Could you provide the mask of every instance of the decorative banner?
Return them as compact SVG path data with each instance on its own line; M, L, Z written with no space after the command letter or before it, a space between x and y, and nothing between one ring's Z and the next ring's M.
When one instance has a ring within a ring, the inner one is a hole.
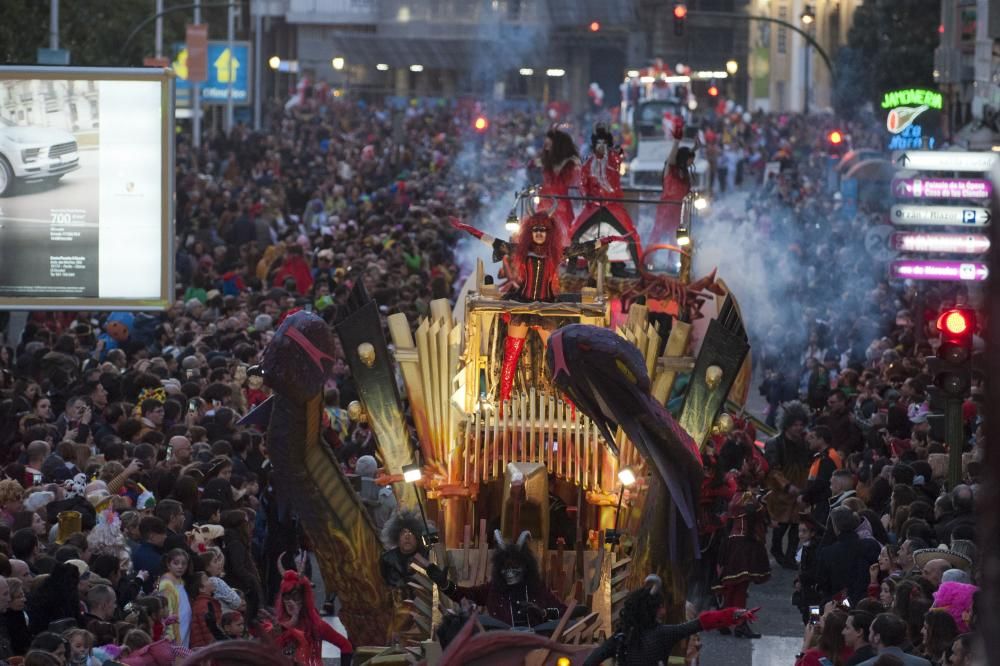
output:
M929 199L943 198L966 199L988 199L992 192L992 184L989 180L981 179L966 179L912 178L910 179L893 179L892 184L892 191L895 196L902 198Z
M979 262L944 261L900 260L892 263L890 267L890 274L891 278L944 281L985 281L988 275L988 269L985 263Z
M890 247L905 252L926 252L977 255L986 253L990 247L990 240L985 234L932 233L914 232L896 232L891 235L889 242Z
M982 172L990 171L1000 158L1000 154L992 152L926 151L909 150L892 152L892 161L896 166L910 170L939 171Z
M896 205L891 208L890 219L893 224L900 225L927 226L967 226L982 227L989 226L991 219L990 209L979 207L911 205Z

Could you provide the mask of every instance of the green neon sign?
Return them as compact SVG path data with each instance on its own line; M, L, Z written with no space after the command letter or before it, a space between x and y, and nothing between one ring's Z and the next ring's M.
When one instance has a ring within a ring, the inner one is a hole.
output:
M886 92L881 103L881 108L886 109L891 109L902 106L926 106L932 109L941 110L943 107L943 99L941 94L937 92L925 89L903 89L894 91Z

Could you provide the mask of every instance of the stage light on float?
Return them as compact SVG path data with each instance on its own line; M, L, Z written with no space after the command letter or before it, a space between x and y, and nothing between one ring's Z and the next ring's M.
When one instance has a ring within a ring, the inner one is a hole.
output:
M705 197L700 194L698 194L694 200L693 205L696 210L701 211L708 207L708 201Z
M683 227L678 228L676 235L677 245L681 247L686 247L690 245L691 241L688 229L682 226Z
M629 467L624 467L619 471L618 476L619 480L624 487L631 487L636 481L636 477L634 471Z
M506 220L505 224L505 228L508 233L512 235L517 233L519 229L519 220L517 215L515 211L511 210Z
M418 463L413 463L402 467L404 481L407 483L414 483L422 479L422 471Z

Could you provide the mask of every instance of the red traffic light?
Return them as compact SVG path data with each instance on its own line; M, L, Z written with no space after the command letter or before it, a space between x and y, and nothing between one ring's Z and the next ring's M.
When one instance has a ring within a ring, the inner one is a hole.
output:
M680 19L684 19L687 13L687 9L685 4L676 4L673 9L673 14L675 18Z
M589 28L591 32L597 32L601 29L601 24L597 21L593 21L592 23L591 21Z
M713 85L708 88L708 95L712 96L713 97L718 96L719 92L717 86Z
M474 122L474 126L475 130L479 132L483 132L487 129L489 125L489 121L483 116L478 116Z
M939 331L955 336L962 335L968 333L973 326L969 313L961 310L947 310L938 317L937 323L937 327Z
M843 136L841 132L836 130L830 132L828 136L830 143L834 145L840 145L843 141Z

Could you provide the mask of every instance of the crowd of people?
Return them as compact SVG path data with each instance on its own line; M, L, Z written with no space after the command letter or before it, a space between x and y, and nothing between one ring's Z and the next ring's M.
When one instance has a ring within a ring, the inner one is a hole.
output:
M962 477L959 484L947 485L949 450L930 403L934 380L927 363L940 339L934 323L943 305L975 303L977 295L963 286L889 281L885 255L865 241L868 228L888 220L885 201L847 201L830 181L829 145L824 139L834 120L771 117L749 124L725 118L715 129L719 142L735 141L737 150L751 156L743 164L760 175L736 224L753 225L757 249L772 272L767 295L779 316L762 331L759 322L749 322L761 373L759 394L767 404L766 423L778 430L770 440L748 426L716 441L703 492L706 514L729 509L732 526L706 519L708 543L718 549L719 588L725 590L728 575L749 571L748 583L767 580L772 564L798 572L792 598L806 628L797 666L876 664L971 664L975 637L980 563L975 534L975 510L983 451L982 384L978 377L963 404ZM861 124L850 127L856 147L877 147L877 135ZM755 528L747 530L736 506L749 505L758 517ZM742 464L755 459L750 444L756 436L765 441L762 465ZM768 174L767 163L780 166Z
M349 662L351 642L318 616L330 599L312 590L319 577L306 534L274 529L275 501L265 436L238 420L268 395L255 363L285 315L302 308L333 322L359 279L386 313L403 312L413 324L429 312L430 300L452 297L459 270L451 218L471 219L511 186L512 172L543 136L550 119L524 113L495 117L488 146L465 141L469 120L452 108L415 105L395 110L316 94L272 115L269 131L208 134L199 150L182 133L176 149L177 299L164 314L33 313L21 335L0 349L0 659L28 664L168 663L218 641L252 638L275 644L298 663L321 663L320 642L334 643ZM756 340L767 375L761 388L780 433L759 453L745 427L718 441L707 459L704 517L718 568L703 576L731 609L747 607L748 586L768 579L767 531L775 563L799 571L794 597L806 627L801 664L869 664L899 653L903 663L969 664L976 624L977 566L973 516L981 435L975 399L964 408L971 452L962 484L943 491L946 448L929 429L925 358L933 348L929 314L943 301L966 295L873 280L862 289L831 289L830 273L872 276L860 233L873 211L851 212L823 187L816 125L761 114L717 121L705 150L726 154L733 171L716 166L712 181L751 188L750 215L784 250L817 267L784 296L799 308L801 322ZM370 478L377 449L371 429L351 419L345 407L358 393L345 363L338 359L326 388L323 432L350 473ZM707 615L634 650L631 658L702 629L727 628L750 638L755 634L730 611L724 619ZM663 599L654 580L633 597L635 622L655 624ZM378 492L368 500L380 524L389 524L393 511ZM782 163L780 174L764 177L767 162Z

